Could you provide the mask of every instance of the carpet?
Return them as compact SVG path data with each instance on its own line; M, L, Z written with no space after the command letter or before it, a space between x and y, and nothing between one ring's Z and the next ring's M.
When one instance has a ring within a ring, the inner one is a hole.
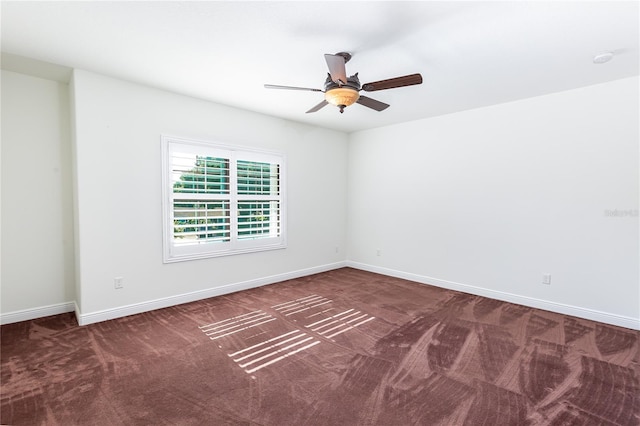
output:
M81 327L71 313L1 326L1 368L0 423L15 425L500 425L640 425L640 332L349 268L344 268L232 294Z

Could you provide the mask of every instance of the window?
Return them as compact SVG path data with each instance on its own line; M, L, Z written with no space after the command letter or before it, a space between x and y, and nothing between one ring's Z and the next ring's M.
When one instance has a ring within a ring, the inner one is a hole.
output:
M286 246L284 222L284 157L280 154L218 144L162 136L163 169L164 245L164 263L170 262L282 248Z

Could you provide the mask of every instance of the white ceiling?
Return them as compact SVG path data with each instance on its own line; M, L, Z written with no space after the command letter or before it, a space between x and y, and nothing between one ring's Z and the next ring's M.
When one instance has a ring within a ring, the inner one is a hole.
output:
M1 1L1 40L3 52L103 74L278 117L349 132L465 110L589 85L639 74L639 1L555 1L515 1L311 2L233 1L157 2L17 2ZM322 89L327 70L323 54L348 51L354 56L347 65L347 74L358 72L362 83L420 72L424 79L423 85L373 92L366 95L392 105L380 113L357 104L341 113L330 105L311 115L304 112L322 100L323 93L264 89L264 83ZM593 56L604 51L615 52L614 59L605 64L593 64Z

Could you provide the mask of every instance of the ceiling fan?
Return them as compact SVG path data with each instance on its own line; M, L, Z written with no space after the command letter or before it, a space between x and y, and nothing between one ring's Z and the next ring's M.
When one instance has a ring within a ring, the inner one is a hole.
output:
M339 52L334 55L328 54L324 55L329 71L328 76L324 84L324 90L321 89L265 84L264 88L273 89L300 90L307 91L322 92L326 95L324 100L310 109L306 113L316 112L328 104L336 105L342 114L347 106L357 103L380 112L390 106L390 105L359 94L360 91L370 92L413 85L422 84L422 76L418 73L364 84L360 85L358 73L347 78L345 65L351 58L351 54L344 52Z

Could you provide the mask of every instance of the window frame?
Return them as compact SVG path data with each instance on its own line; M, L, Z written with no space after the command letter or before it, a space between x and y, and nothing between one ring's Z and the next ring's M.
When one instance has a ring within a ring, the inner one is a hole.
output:
M161 135L162 169L162 217L163 239L163 263L169 263L233 255L286 248L286 157L279 152L216 142ZM219 202L228 198L230 213L229 217L230 241L217 242L207 241L198 244L176 245L174 235L174 200L188 199L190 194L192 199L198 198L205 202ZM174 192L173 161L175 152L211 157L229 159L229 195L219 194L207 195L187 193L183 196L174 197L178 193ZM279 203L277 224L279 232L276 237L252 238L240 238L238 217L239 205L242 201L275 202ZM246 161L274 164L278 166L278 195L239 194L238 183L237 163Z

